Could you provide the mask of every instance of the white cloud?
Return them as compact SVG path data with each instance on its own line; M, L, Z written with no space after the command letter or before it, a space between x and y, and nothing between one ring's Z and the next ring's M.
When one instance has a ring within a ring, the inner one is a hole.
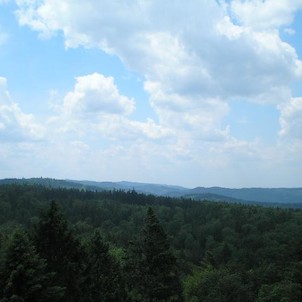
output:
M293 20L295 11L302 8L302 0L282 0L278 1L272 0L251 0L249 1L232 1L231 4L232 10L237 18L244 26L251 27L258 30L278 30L281 26L285 26L290 24Z
M150 118L143 122L133 120L128 117L135 109L135 100L126 96L120 94L116 85L112 77L106 77L97 73L77 77L75 85L73 90L67 93L62 102L57 101L53 107L57 111L56 115L48 119L48 127L54 129L54 131L61 134L79 136L82 140L87 134L104 139L125 141L154 140L166 139L170 137L174 134L170 128L157 124ZM54 97L52 92L52 98Z
M228 129L221 129L220 125L222 118L226 116L229 109L228 105L217 98L207 98L200 96L187 96L187 97L176 94L168 93L164 93L160 83L145 82L145 88L151 95L150 101L159 118L160 124L166 127L170 127L175 130L178 134L184 132L193 139L216 140L224 139Z
M13 102L7 89L7 81L4 77L0 77L0 137L2 141L15 141L38 140L43 137L43 128L34 121L34 117L30 114L26 114L22 112L17 103Z
M64 110L66 114L87 115L104 113L115 114L120 114L127 115L132 113L135 108L135 104L134 100L122 95L120 95L112 77L106 77L97 73L78 77L77 76L74 91L68 93L64 99Z
M280 121L281 129L279 133L282 138L290 139L292 140L299 139L297 140L302 140L302 100L301 96L296 98L292 98L290 101L283 104L279 106L280 112L281 112Z
M120 94L112 78L96 74L77 77L74 89L67 94L61 104L61 114L50 119L48 124L62 139L66 135L68 143L62 141L61 150L70 150L70 158L76 160L72 155L72 149L79 145L81 151L93 158L102 166L112 165L112 173L125 163L121 179L140 160L140 166L149 172L165 168L176 183L185 183L186 173L176 176L178 170L191 172L199 183L205 179L200 176L200 167L206 167L216 175L221 173L221 178L230 179L240 178L243 170L250 170L254 176L268 165L267 173L263 173L263 178L268 178L270 169L286 154L286 147L278 146L278 153L257 141L249 142L234 138L229 127L222 122L230 113L232 100L237 100L280 105L280 136L300 137L301 114L300 101L294 99L287 103L291 96L290 84L302 78L302 64L295 49L280 38L279 31L285 27L289 28L297 10L302 7L301 1L272 1L230 1L230 5L223 1L191 0L185 1L129 1L89 0L85 1L71 0L50 0L40 1L18 0L17 16L20 24L29 26L45 38L58 34L63 35L66 47L96 47L119 57L126 66L141 75L150 98L150 103L158 118L158 122L151 118L141 123L130 118L136 107L134 100ZM85 149L90 139L102 146L98 151ZM295 144L295 158L299 158L298 149L302 146ZM283 160L283 171L290 171ZM175 164L168 167L166 161ZM141 173L139 169L132 175ZM208 176L214 182L214 176ZM256 175L253 181L257 182Z
M101 134L107 138L114 140L123 141L133 142L138 141L149 141L147 140L158 141L168 140L176 134L170 129L157 124L151 119L149 119L145 122L134 121L124 117L118 116L109 115L105 115L101 117L101 118L97 126L97 128Z
M199 94L195 101L200 102L200 97L218 97L225 101L239 97L250 101L279 103L284 100L270 99L270 91L283 90L294 78L302 76L302 65L293 47L281 40L277 32L270 29L278 29L280 25L288 25L292 19L295 11L300 7L300 1L232 1L230 5L220 5L214 1L189 1L185 3L179 1L163 3L159 1L146 2L142 1L121 2L103 1L69 1L47 0L42 2L18 0L19 9L17 13L21 24L30 26L44 35L50 35L59 32L63 32L67 48L81 45L88 47L98 47L108 52L116 54L132 69L138 72L148 81L161 83L162 93L185 97ZM232 24L231 18L234 13L243 22L239 25ZM265 20L276 20L272 23L265 23ZM174 98L169 97L172 108ZM257 20L251 18L257 16L260 10L260 15Z

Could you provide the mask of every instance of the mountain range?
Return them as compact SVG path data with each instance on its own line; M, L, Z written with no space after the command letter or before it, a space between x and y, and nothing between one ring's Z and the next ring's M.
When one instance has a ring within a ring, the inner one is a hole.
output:
M12 178L10 179L4 179L0 180L0 185L7 184L29 184L42 185L48 187L58 188L79 189L99 191L102 190L121 190L125 191L134 190L139 193L150 194L159 196L163 196L185 198L190 198L196 200L208 200L240 203L282 206L300 208L302 208L302 188L240 188L236 189L232 188L214 187L197 187L192 189L179 186L159 184L154 184L124 181L118 182L103 182L75 180L62 180L47 178L36 178L20 179Z

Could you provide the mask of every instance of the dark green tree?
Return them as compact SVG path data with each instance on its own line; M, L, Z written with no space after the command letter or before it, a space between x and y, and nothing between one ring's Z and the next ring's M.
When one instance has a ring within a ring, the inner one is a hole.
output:
M258 293L257 302L296 302L301 301L302 295L302 288L301 284L295 283L290 282L292 281L285 280L284 281L276 283L269 285L262 285Z
M133 259L130 263L131 270L127 269L130 274L129 279L136 283L133 283L131 288L132 296L136 297L137 301L159 302L178 301L183 301L182 289L178 273L178 269L176 263L176 259L171 252L167 237L162 227L153 210L149 206L147 213L146 222L143 231L143 239L140 247L134 246L132 255Z
M229 272L225 269L221 269L219 270L209 266L202 269L195 270L191 276L187 277L184 283L186 300L188 301L201 302L232 302L251 301L249 295L248 287L242 282L241 278L238 274Z
M66 301L82 301L81 283L83 279L82 277L84 254L80 243L78 242L69 228L67 222L60 211L56 202L51 202L49 209L42 214L35 230L35 235L34 235L37 248L40 255L47 260L47 270L50 272L56 272L58 284L66 289L64 299Z
M13 235L5 254L3 268L2 295L3 297L1 302L11 302L15 301L30 302L59 301L63 295L63 289L54 285L54 273L46 273L46 262L37 253L33 244L26 233L22 230L17 230Z
M99 232L96 231L87 248L87 269L86 273L87 277L85 284L85 291L87 294L87 301L118 302L126 301L125 294L125 287L121 272L120 266L116 259L109 253L109 246L103 240Z

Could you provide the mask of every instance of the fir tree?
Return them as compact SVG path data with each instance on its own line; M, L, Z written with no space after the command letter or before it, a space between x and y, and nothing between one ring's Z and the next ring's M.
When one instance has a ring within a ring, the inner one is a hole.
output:
M15 301L30 302L58 301L63 295L63 289L53 285L54 275L55 274L46 272L46 264L45 260L40 258L28 236L23 230L17 230L14 234L5 254L3 270L3 276L5 276L3 284L3 290L2 294L3 298L0 302L11 302Z
M60 285L61 286L66 288L64 299L67 301L82 301L81 284L82 280L81 271L82 273L84 255L80 243L76 240L71 231L68 227L67 222L60 211L56 202L52 202L48 210L44 213L42 215L36 228L35 238L37 249L41 256L47 260L47 269L50 273L53 271L57 273L57 279Z
M127 269L130 280L132 280L137 283L132 283L130 290L132 292L132 296L136 297L137 301L158 302L183 301L181 283L178 275L178 271L176 263L176 259L171 252L167 237L161 225L154 212L151 208L148 208L145 226L143 232L143 238L141 248L134 247L133 254L137 253L139 254L134 256L134 262L129 261L131 270Z
M86 288L86 291L90 301L117 302L121 301L121 302L125 301L125 288L119 264L114 257L110 255L108 244L104 243L100 234L97 230L89 244L87 253L88 257Z

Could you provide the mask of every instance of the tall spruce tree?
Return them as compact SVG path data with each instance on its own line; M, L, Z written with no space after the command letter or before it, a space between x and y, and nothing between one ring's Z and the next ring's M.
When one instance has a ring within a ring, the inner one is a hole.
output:
M80 244L69 228L67 222L60 211L56 202L52 201L50 205L49 209L41 215L39 222L35 230L35 240L38 252L41 256L47 260L47 270L50 272L56 272L59 285L65 288L65 292L64 301L71 301L73 302L82 301L81 283L83 279L81 274L83 267L84 254Z
M85 285L88 301L92 302L96 301L109 302L126 302L124 281L121 274L121 270L118 262L109 252L109 246L103 240L99 232L97 230L88 245L87 250L87 277Z
M54 273L46 273L46 263L44 259L40 258L28 236L23 230L17 230L14 234L5 254L2 276L4 277L2 282L2 297L1 302L11 302L15 301L30 302L59 301L63 295L63 289L54 285Z
M176 260L171 251L167 237L162 227L153 210L149 206L147 213L145 226L143 230L143 238L140 247L134 246L130 255L127 270L130 282L133 281L130 285L130 293L134 301L157 302L168 302L175 301L179 302L183 300L181 283L179 278Z

